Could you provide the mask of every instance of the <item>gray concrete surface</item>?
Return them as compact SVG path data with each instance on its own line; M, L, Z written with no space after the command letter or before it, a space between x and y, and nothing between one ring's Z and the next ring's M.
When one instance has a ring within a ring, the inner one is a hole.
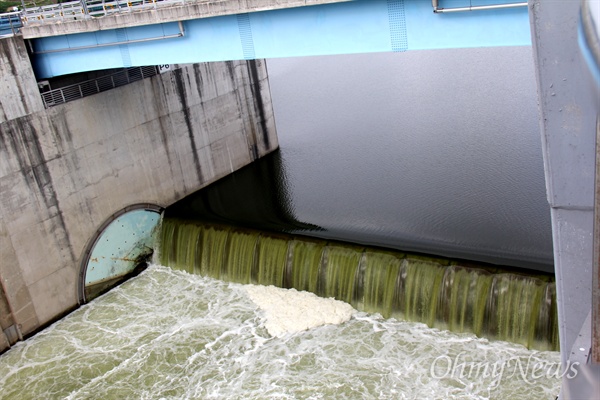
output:
M268 153L278 147L265 64L260 60L192 65L122 87L48 109L0 122L0 274L16 325L25 336L78 305L77 285L84 249L98 227L116 212L132 204L147 203L166 206Z
M29 58L23 40L0 40L0 123L5 121L23 116L30 113L43 110L44 106L38 90L35 77L33 71L30 66Z
M563 362L567 361L573 344L591 308L593 245L595 149L595 139L597 111L591 97L590 84L579 49L577 28L580 2L529 0L534 55L537 79L541 130L548 201L551 206L560 338L561 356Z
M27 39L77 33L137 26L194 19L279 9L324 4L350 1L352 0L210 0L206 1L198 0L172 6L129 13L107 15L103 17L82 20L66 21L58 23L30 24L22 28L23 37Z

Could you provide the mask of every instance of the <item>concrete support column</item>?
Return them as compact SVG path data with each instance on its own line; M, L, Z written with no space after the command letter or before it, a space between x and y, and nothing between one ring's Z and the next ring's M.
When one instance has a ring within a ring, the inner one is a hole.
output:
M579 1L559 1L529 0L533 46L537 77L541 133L546 177L547 197L551 207L557 292L561 355L562 362L566 362L570 357L571 349L591 308L593 240L596 108L590 98L588 75L578 46Z

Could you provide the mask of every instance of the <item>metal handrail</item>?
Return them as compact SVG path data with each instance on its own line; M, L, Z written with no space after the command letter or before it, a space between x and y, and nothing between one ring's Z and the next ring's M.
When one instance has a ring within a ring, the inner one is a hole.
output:
M41 6L27 7L23 10L15 13L0 14L0 18L10 14L18 15L22 25L53 23L71 20L95 18L113 14L132 12L186 4L187 3L220 3L228 0L75 0L56 4Z
M527 2L509 3L493 4L489 5L471 6L459 7L447 8L443 8L439 7L439 0L432 0L433 13L448 13L457 12L472 11L491 10L512 8L527 7L528 3Z
M78 46L72 47L62 48L46 50L34 50L32 46L31 50L32 54L44 54L60 52L72 51L95 48L122 45L167 39L183 37L185 33L184 27L181 21L178 21L179 32L175 34L166 35L144 38L135 39L104 43L99 43L91 45Z
M159 72L156 66L145 66L143 67L136 67L125 69L119 72L71 85L55 89L41 93L45 108L47 108L85 97L125 85L146 78L159 74Z

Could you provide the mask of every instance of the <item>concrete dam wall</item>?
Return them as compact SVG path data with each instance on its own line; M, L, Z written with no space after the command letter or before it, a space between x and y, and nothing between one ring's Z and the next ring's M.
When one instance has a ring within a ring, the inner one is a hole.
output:
M0 68L2 88L0 122L0 242L0 322L3 333L0 337L0 351L77 306L81 265L87 261L85 250L99 229L116 213L134 204L148 204L165 207L270 152L278 147L265 63L259 60L195 64L109 91L47 109L43 108L22 38L9 38L1 41Z

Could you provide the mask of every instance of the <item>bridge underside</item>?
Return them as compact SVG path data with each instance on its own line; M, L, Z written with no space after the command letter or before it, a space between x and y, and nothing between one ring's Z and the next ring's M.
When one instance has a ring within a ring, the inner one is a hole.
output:
M375 0L357 1L222 16L64 35L32 39L36 76L43 78L91 70L136 66L266 58L452 48L531 45L527 8L522 8L447 14L433 14L430 1ZM451 3L455 6L471 3L463 0ZM486 0L477 3L491 3Z

